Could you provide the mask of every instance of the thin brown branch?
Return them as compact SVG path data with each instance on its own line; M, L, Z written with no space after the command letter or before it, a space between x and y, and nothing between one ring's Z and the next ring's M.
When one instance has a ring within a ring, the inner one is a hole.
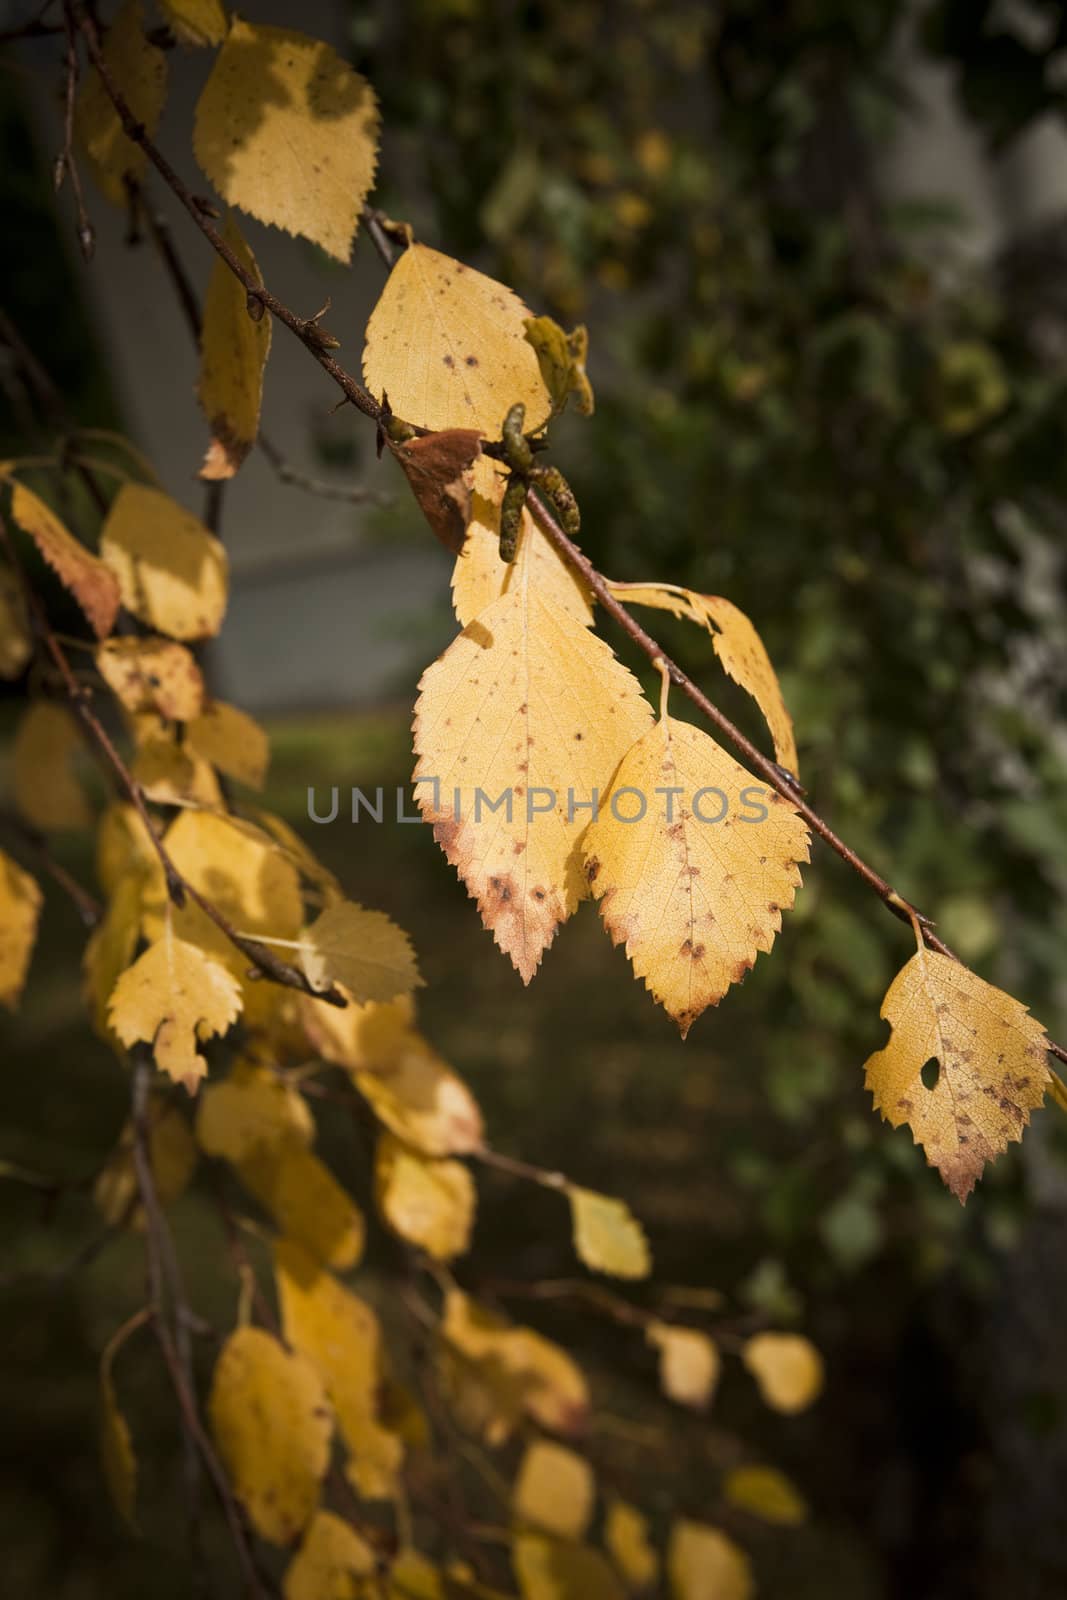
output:
M65 102L64 121L64 144L55 166L55 186L58 191L68 174L75 200L77 237L83 258L87 263L92 259L95 248L95 231L86 207L80 175L74 153L74 117L78 70L78 60L74 27L69 15L65 10L63 20L66 38Z
M98 923L103 913L103 908L93 895L79 883L67 869L52 856L44 836L10 811L0 812L0 823L19 839L25 848L33 854L40 867L63 891L71 900L85 926L91 929Z

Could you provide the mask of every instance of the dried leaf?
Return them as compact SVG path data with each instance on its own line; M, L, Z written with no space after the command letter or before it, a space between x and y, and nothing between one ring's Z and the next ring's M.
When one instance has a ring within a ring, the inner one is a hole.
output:
M553 607L537 589L527 566L513 587L479 615L423 675L415 715L416 797L424 818L480 908L483 922L528 984L556 932L587 892L578 840L587 826L591 801L606 790L623 754L649 724L650 710L637 681L601 639L566 612Z
M721 1363L716 1345L707 1335L697 1330L654 1321L648 1326L646 1335L649 1343L658 1349L660 1382L664 1393L674 1401L698 1410L705 1408L711 1401L718 1383Z
M624 1592L612 1568L602 1553L587 1546L562 1542L538 1535L524 1534L516 1538L512 1551L512 1564L523 1600L623 1600Z
M35 700L23 714L17 726L12 753L12 779L16 806L30 824L43 832L83 829L91 825L92 811L73 769L73 757L83 748L71 713L59 704Z
M445 547L456 554L462 550L471 513L472 469L481 451L481 435L477 430L456 428L426 434L399 445L389 442L392 454L404 472L417 502L434 534Z
M122 603L134 615L158 631L183 641L215 636L220 629L226 605L228 565L225 550L219 541L194 517L161 492L141 485L125 484L111 506L101 537L101 557L118 579Z
M704 1008L715 1003L750 970L759 951L769 951L800 880L797 863L808 860L808 831L791 806L772 790L764 789L705 732L666 715L624 755L609 796L583 841L588 879L600 901L600 914L614 943L624 943L635 972L678 1024L683 1039Z
M300 959L310 985L321 992L339 983L358 1002L389 1002L422 984L409 936L383 913L348 902L328 907L301 935Z
M41 555L66 589L73 594L97 637L102 638L111 633L119 606L119 586L108 566L72 536L48 505L21 483L12 479L11 514L17 524L34 542Z
M723 1486L724 1496L730 1504L774 1524L785 1526L799 1526L807 1519L808 1509L804 1500L790 1480L781 1472L772 1467L754 1465L740 1467L727 1474Z
M298 1353L291 1353L266 1330L250 1326L236 1329L227 1339L216 1363L207 1411L219 1451L238 1497L258 1534L278 1546L290 1544L311 1520L317 1506L320 1485L328 1467L333 1421L319 1374L311 1362Z
M585 326L578 326L569 335L550 317L527 318L524 334L536 353L542 377L553 403L553 411L557 413L562 410L571 394L575 394L575 408L580 415L590 416L595 409L593 390L586 373L588 337Z
M703 595L674 585L662 583L611 583L608 587L624 605L642 605L664 610L707 629L723 669L756 700L771 733L777 760L794 775L798 770L796 745L792 721L784 702L778 680L760 636L747 616L729 601L720 597Z
M401 1237L438 1260L448 1261L464 1253L469 1246L476 1205L476 1189L469 1170L459 1161L428 1158L387 1133L380 1137L376 1151L375 1180L377 1203L386 1222Z
M376 396L387 395L394 414L414 425L434 430L473 429L489 438L499 438L503 419L512 404L524 403L526 430L534 430L547 420L551 407L534 352L525 337L526 308L510 289L453 259L417 243L410 245L396 263L367 325L363 365L366 384Z
M816 1400L823 1387L824 1373L822 1358L813 1344L803 1336L765 1331L746 1341L742 1354L743 1363L755 1378L763 1400L775 1410L787 1414L793 1414L806 1409Z
M254 319L249 313L247 290L222 257L216 257L204 303L198 397L214 435L199 476L207 481L233 478L258 436L264 371L270 348L273 318L265 313ZM222 232L234 255L258 284L263 282L258 266L232 215L227 216Z
M287 1569L283 1582L284 1600L372 1600L363 1580L373 1578L377 1570L375 1550L347 1523L330 1511L318 1510L308 1525L300 1548Z
M139 638L127 636L108 640L97 648L95 660L98 670L123 707L130 712L155 711L168 720L188 721L199 716L204 696L203 677L192 654L180 644L159 637Z
M750 1600L756 1592L748 1556L721 1531L705 1524L680 1519L672 1526L667 1555L667 1565L673 1600Z
M13 1010L17 1006L24 986L35 942L43 896L35 880L4 852L0 850L0 1003Z
M1041 1105L1049 1080L1045 1031L1020 1003L952 959L922 947L898 974L885 997L880 1014L893 1027L889 1043L866 1062L866 1083L882 1116L896 1127L908 1122L916 1140L956 1197L964 1202L987 1164L1022 1136L1032 1110ZM930 1060L939 1064L933 1087L926 1086L924 1068Z
M292 30L245 22L235 17L197 106L193 145L197 162L225 200L263 222L310 239L339 261L348 261L362 205L373 184L377 156L379 117L373 89L328 44Z
M538 1440L527 1446L514 1483L512 1504L516 1521L564 1539L582 1540L589 1526L595 1505L596 1487L593 1472L586 1460L569 1449L553 1442Z
M270 754L268 737L259 724L245 712L224 702L212 701L186 730L186 742L198 754L227 776L260 790L265 782Z
M146 40L143 24L143 8L139 0L125 0L107 31L101 51L111 78L128 104L133 115L150 137L155 134L166 97L167 73L165 54ZM84 76L75 107L75 130L87 154L95 178L106 198L122 207L128 202L124 179L140 180L144 172L148 156L124 133L117 112L96 70L90 70Z
M626 1502L614 1498L609 1505L605 1520L604 1541L611 1558L630 1589L640 1591L649 1588L656 1582L659 1572L659 1559L650 1537L650 1522L640 1511Z
M161 10L178 42L191 47L218 46L224 39L227 27L226 16L221 0L158 0Z
M109 1004L109 1022L122 1043L128 1047L140 1041L152 1045L157 1066L193 1094L207 1071L207 1062L196 1050L198 1040L227 1032L241 1010L241 990L231 974L199 948L174 937L168 926L161 937L119 978Z
M575 1186L569 1186L567 1191L571 1206L575 1250L583 1263L592 1270L623 1278L636 1279L647 1277L651 1270L651 1255L643 1229L623 1201Z

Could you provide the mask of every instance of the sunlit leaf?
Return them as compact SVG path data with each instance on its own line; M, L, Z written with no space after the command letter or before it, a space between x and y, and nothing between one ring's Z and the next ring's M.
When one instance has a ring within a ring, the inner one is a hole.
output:
M447 1261L467 1251L474 1222L476 1191L470 1172L460 1161L428 1158L386 1132L378 1141L375 1165L375 1184L378 1207L390 1227L401 1237L438 1260Z
M122 1043L128 1047L141 1041L152 1046L157 1066L193 1094L207 1071L207 1062L197 1051L198 1042L213 1035L226 1033L241 1011L240 987L229 972L196 946L180 940L166 926L162 936L118 980L109 1005L109 1022Z
M520 1463L513 1490L513 1512L517 1521L565 1539L581 1540L587 1530L594 1510L596 1487L593 1472L585 1459L569 1449L553 1442L537 1440L528 1446Z
M247 290L222 258L216 256L204 303L198 396L212 431L212 440L199 476L207 480L224 480L233 477L254 444L258 433L264 371L270 348L273 318L264 312L254 318L249 312ZM231 215L227 216L223 232L228 246L254 280L263 282L255 259Z
M101 557L118 580L123 605L138 618L160 632L181 640L193 640L213 636L219 631L226 605L228 567L224 547L197 519L160 491L138 484L125 484L112 504L100 540Z
M822 1389L824 1374L822 1358L813 1344L801 1335L772 1332L763 1332L747 1340L742 1352L744 1364L755 1378L764 1401L775 1410L789 1415L806 1409L816 1400Z
M715 1342L701 1331L655 1321L647 1327L647 1340L659 1350L659 1372L661 1385L665 1394L676 1402L700 1410L710 1403L718 1383L721 1363Z
M567 1191L571 1206L575 1249L583 1263L592 1270L618 1277L634 1279L647 1277L651 1269L651 1254L643 1229L623 1201L571 1185Z
M119 604L119 586L115 576L104 562L73 537L49 506L20 482L12 480L11 512L16 523L32 538L40 553L62 583L74 596L98 638L104 638L113 628Z
M746 1554L721 1531L703 1523L679 1519L672 1527L667 1554L667 1566L673 1600L750 1600L756 1592L749 1559Z

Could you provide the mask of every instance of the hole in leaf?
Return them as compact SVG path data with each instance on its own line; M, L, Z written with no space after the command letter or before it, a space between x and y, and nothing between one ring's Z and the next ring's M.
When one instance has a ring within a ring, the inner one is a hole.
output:
M937 1086L940 1074L940 1062L935 1058L930 1058L925 1062L920 1074L923 1085L928 1091L933 1091Z

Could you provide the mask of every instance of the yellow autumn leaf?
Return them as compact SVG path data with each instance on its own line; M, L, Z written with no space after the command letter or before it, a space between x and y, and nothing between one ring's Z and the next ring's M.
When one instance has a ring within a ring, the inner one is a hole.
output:
M207 1409L213 1435L237 1496L258 1533L273 1544L288 1545L306 1527L316 1509L321 1482L328 1467L333 1421L320 1376L311 1362L297 1352L290 1352L268 1331L250 1326L236 1329L225 1342L216 1364Z
M264 370L270 348L273 317L263 311L256 319L249 314L247 290L222 258L216 256L204 303L198 396L212 432L212 440L199 475L204 480L232 479L255 442L259 427ZM255 281L263 283L258 266L232 215L227 215L223 232L230 249Z
M162 12L179 43L193 47L220 45L225 36L227 27L226 16L221 0L158 0Z
M220 701L213 701L187 726L185 739L195 752L223 773L239 782L258 789L263 787L269 762L269 740L261 726L248 714L236 707Z
M130 763L131 774L141 788L146 799L160 804L201 806L211 809L223 809L222 788L211 764L181 741L176 732L164 732L144 738Z
M436 1157L469 1154L479 1149L483 1141L484 1126L480 1110L463 1080L440 1058L421 1034L411 1030L393 1058L374 1069L353 1072L354 1083L383 1125L425 1155Z
M104 37L102 53L111 78L125 99L136 121L142 124L150 137L155 134L166 97L167 71L165 54L145 38L143 8L139 0L125 0ZM128 203L124 179L140 180L147 164L147 154L127 137L112 102L97 72L91 69L85 74L75 105L75 130L88 156L93 175L106 197L118 206Z
M272 1144L263 1144L245 1154L235 1165L242 1183L274 1218L281 1232L328 1266L341 1270L354 1266L363 1252L365 1229L363 1214L326 1165L310 1150L298 1135L289 1135Z
M305 1101L295 1088L268 1067L238 1060L225 1080L205 1086L198 1102L196 1129L197 1140L208 1155L224 1158L236 1166L262 1149L275 1147L284 1140L297 1139L309 1146L314 1136L314 1123Z
M13 1010L18 1004L25 982L35 942L43 896L35 880L4 852L0 850L0 1003Z
M667 1566L673 1600L750 1600L755 1593L755 1586L748 1555L721 1531L706 1524L680 1519L673 1524L667 1549Z
M491 1444L504 1442L523 1413L550 1431L566 1435L580 1434L588 1418L590 1402L585 1377L566 1351L530 1328L509 1323L459 1290L451 1290L446 1297L441 1332L444 1347L452 1349L460 1359L449 1375L466 1382L473 1376L481 1382L483 1393L461 1395L464 1409Z
M300 1548L290 1563L283 1580L283 1600L372 1600L364 1580L373 1578L378 1568L374 1548L346 1522L330 1511L319 1509L307 1526Z
M515 1539L512 1549L512 1564L523 1600L624 1600L624 1591L614 1571L604 1555L591 1547L557 1540L534 1534L523 1534Z
M610 1503L605 1517L604 1534L605 1545L616 1567L630 1589L640 1591L649 1588L656 1582L659 1572L659 1559L651 1538L648 1518L636 1508L623 1500L613 1499Z
M538 1440L528 1445L520 1464L513 1488L512 1505L516 1521L564 1539L581 1540L588 1529L595 1505L596 1485L592 1470L585 1458L554 1442Z
M64 831L88 827L92 821L92 811L73 768L74 757L83 748L72 713L59 704L35 700L23 714L16 729L12 753L12 781L16 806L30 824L43 832Z
M106 641L97 648L95 659L98 670L122 706L130 712L155 711L166 719L186 722L199 716L204 696L203 676L192 655L183 645L159 637L143 638L125 636Z
M593 620L593 597L584 582L571 570L537 526L530 512L524 508L515 558L508 564L499 555L500 514L506 479L499 463L484 455L475 462L473 470L472 513L463 550L456 559L452 579L453 604L461 626L466 627L495 600L519 584L529 583L552 609L564 611L586 624Z
M263 222L310 239L339 261L348 261L363 201L373 185L377 155L379 118L374 91L327 43L289 29L249 23L235 17L196 109L193 146L197 162L225 200Z
M382 912L366 909L349 901L329 907L301 934L300 959L311 987L323 991L335 984L341 985L358 1003L391 1001L422 984L409 936Z
M119 977L132 963L139 936L144 888L144 876L134 869L118 880L110 897L103 917L87 941L82 961L83 989L94 1030L108 1043L118 1048L117 1038L112 1032L108 1018L108 1004Z
M543 380L552 400L554 414L562 410L571 394L575 395L575 409L582 415L591 415L594 410L594 394L586 372L588 336L585 326L578 326L569 335L549 316L526 319L525 336L535 351Z
M746 1341L742 1354L744 1364L754 1377L766 1404L784 1414L793 1414L808 1408L817 1398L823 1388L824 1372L822 1359L816 1347L807 1339L799 1335L763 1331Z
M290 824L281 817L263 810L250 808L248 816L241 819L243 826L255 829L257 836L266 835L293 864L304 879L318 890L326 903L333 903L344 898L336 876L318 860L310 848ZM337 1008L327 1007L331 1011Z
M524 404L526 431L533 431L547 420L552 406L534 352L525 337L526 307L509 288L449 257L420 244L411 244L395 264L367 325L363 364L365 383L378 398L386 394L394 414L412 424L434 430L471 427L494 439L500 437L503 418L514 403Z
M807 1519L808 1511L806 1503L790 1480L778 1470L767 1466L752 1465L736 1468L727 1474L723 1484L723 1494L728 1503L774 1524L786 1526L799 1526Z
M137 1532L135 1512L137 1480L137 1463L129 1426L119 1407L110 1367L110 1356L106 1353L101 1367L99 1402L99 1447L104 1480L113 1504L131 1531Z
M196 1167L197 1150L186 1119L177 1108L167 1106L163 1096L152 1095L149 1108L149 1158L158 1198L164 1206L169 1205L185 1191ZM133 1158L135 1136L132 1123L127 1122L113 1151L95 1179L92 1192L93 1202L105 1221L114 1226L144 1227L143 1211L138 1201L139 1190Z
M567 1192L571 1207L574 1243L577 1254L586 1266L592 1270L623 1278L635 1279L648 1277L652 1265L648 1242L641 1226L623 1201L576 1186L568 1186Z
M683 1039L698 1016L745 976L760 951L769 951L801 878L797 864L808 859L808 831L789 804L772 790L763 788L706 733L665 714L625 755L605 801L583 840L587 877L600 903L600 915L614 943L624 943L635 973L678 1024Z
M402 1238L438 1260L447 1261L466 1252L469 1245L476 1205L476 1189L468 1168L456 1160L428 1158L386 1132L378 1141L375 1164L375 1189L378 1206L387 1224Z
M11 514L18 525L34 542L42 557L66 589L72 593L98 638L107 636L113 628L119 604L119 587L115 577L103 561L73 537L49 506L34 493L16 480L12 480Z
M19 678L32 655L33 645L21 586L9 568L0 564L0 678L10 681Z
M124 484L110 509L100 540L101 558L118 579L122 603L131 613L161 633L186 641L213 636L219 632L226 605L228 564L224 548L200 521L160 491L138 484Z
M785 705L776 674L761 639L750 619L726 598L704 595L669 583L610 583L611 592L624 604L659 608L707 629L723 670L752 696L762 712L771 733L777 761L795 775L799 768L792 720Z
M127 1048L141 1041L152 1046L157 1066L193 1094L207 1071L207 1061L197 1052L197 1041L227 1032L241 1010L240 987L230 973L198 947L175 937L168 926L161 937L118 979L109 1004L109 1022L120 1040Z
M453 1600L451 1590L446 1590L441 1574L431 1561L417 1551L409 1548L400 1551L391 1566L389 1574L388 1600Z
M420 1037L414 1027L415 1006L411 994L387 1003L350 1004L342 1009L312 997L300 997L303 1024L312 1048L326 1060L350 1069L376 1069L388 1067L413 1039Z
M656 1321L649 1324L646 1333L647 1341L659 1351L659 1372L661 1387L670 1399L697 1410L705 1408L712 1399L719 1380L721 1362L715 1342L701 1331Z
M895 1127L908 1122L915 1139L956 1197L965 1202L985 1166L1022 1135L1032 1110L1040 1106L1050 1080L1046 1061L1047 1043L1043 1026L1029 1015L1026 1007L952 959L921 946L892 982L883 1002L881 1016L893 1026L888 1044L866 1061L866 1084L881 1115ZM930 1061L938 1065L932 1083L924 1070Z
M416 798L424 818L480 908L483 923L528 984L559 928L587 893L579 846L596 798L607 790L620 759L650 723L651 711L636 679L590 629L545 599L526 568L519 581L471 622L421 678L414 724Z
M383 1427L377 1413L382 1359L380 1326L371 1307L343 1287L310 1253L292 1241L282 1240L275 1245L275 1270L283 1327L289 1345L313 1362L326 1386L349 1456L347 1474L360 1493L369 1499L389 1497L393 1493L404 1450L398 1437Z

